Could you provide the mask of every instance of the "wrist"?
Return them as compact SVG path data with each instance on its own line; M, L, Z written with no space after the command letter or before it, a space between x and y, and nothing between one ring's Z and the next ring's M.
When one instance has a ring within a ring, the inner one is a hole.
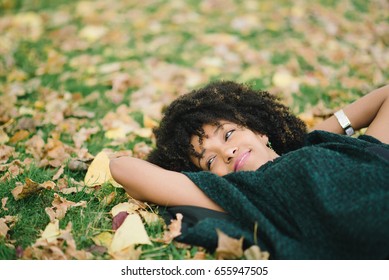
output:
M334 113L334 115L336 118L339 124L342 128L345 134L349 136L353 135L355 131L354 130L352 126L350 121L342 109Z

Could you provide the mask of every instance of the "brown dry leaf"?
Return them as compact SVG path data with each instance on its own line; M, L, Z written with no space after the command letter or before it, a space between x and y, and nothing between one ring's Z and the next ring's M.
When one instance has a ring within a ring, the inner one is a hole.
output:
M6 163L10 157L14 154L15 150L15 148L10 146L4 145L0 145L0 163Z
M17 131L10 139L9 142L13 144L14 144L27 138L31 134L26 130L21 130Z
M307 126L309 130L313 128L314 126L322 121L322 119L320 118L315 117L312 113L313 112L305 112L298 115L298 116Z
M118 229L115 233L110 247L109 248L109 253L116 253L121 251L132 245L141 244L152 244L148 236L141 219L138 214L129 214L123 223Z
M152 148L144 142L140 142L136 143L133 149L133 156L140 159L146 159L149 153L151 152Z
M101 121L105 132L105 136L110 139L118 140L119 139L125 139L128 134L140 128L139 123L132 118L130 114L132 110L128 106L120 105L115 112L108 112L105 116Z
M17 176L23 173L24 171L23 167L25 166L25 163L20 161L21 160L13 160L11 163L0 165L0 171L8 171L1 177L0 178L0 182L6 181L9 179L15 178Z
M1 199L2 207L3 210L8 211L8 208L6 208L6 204L8 200L8 197L5 197Z
M26 153L28 153L32 155L37 161L40 161L43 156L45 143L42 137L38 135L34 135L33 137L26 141L25 145L26 147Z
M179 236L181 234L181 230L183 215L177 212L176 217L178 219L174 219L170 221L172 222L167 226L167 230L164 231L164 234L162 238L157 238L153 240L157 242L162 242L166 244L171 243L175 237Z
M64 171L64 166L62 165L58 170L54 176L53 175L52 180L56 181L57 180L58 180L63 173Z
M88 169L88 165L84 162L80 160L74 159L73 159L69 161L68 166L69 170L74 171L84 171Z
M62 166L70 157L70 153L74 150L57 139L50 138L45 146L46 154L47 152L46 157L42 159L41 166L43 163L43 166L49 165L53 167L58 167ZM44 161L48 161L47 163Z
M266 251L262 251L258 245L254 245L248 248L244 251L244 255L247 260L268 260L270 256L270 254Z
M102 202L104 205L108 205L112 203L112 202L115 198L116 196L116 192L111 192L109 195L104 197L102 201Z
M80 206L82 207L86 207L86 201L81 201L77 203L73 202L61 197L56 193L54 195L54 199L52 203L53 207L46 207L45 210L47 214L48 214L51 221L58 220L56 219L61 220L65 215L68 209L72 207L76 207Z
M90 128L86 128L82 127L79 131L74 134L72 138L75 144L75 146L77 149L82 147L83 144L89 139L91 135L95 134L101 130L97 127Z
M15 200L19 200L29 196L37 193L44 188L43 186L36 182L35 182L29 178L26 178L25 180L25 184L23 184L19 182L16 183L17 185L11 192L15 199Z
M111 252L110 254L113 260L138 260L142 252L143 251L139 248L135 248L135 246L134 244L127 247L122 250L115 252Z
M216 258L220 260L233 259L238 259L242 257L243 255L243 248L242 250L243 242L243 237L239 239L232 238L228 236L220 230L216 229L218 237L218 245L216 249Z
M77 260L92 259L92 254L83 250L77 250L75 241L71 233L72 228L72 224L68 223L67 227L63 230L59 229L59 221L55 221L49 223L46 228L42 233L42 237L38 239L33 245L26 248L23 253L22 259L26 259L31 260L31 259L46 260Z
M0 218L0 238L2 238L6 237L8 232L11 229L7 226L5 218Z
M195 260L205 260L206 258L206 253L202 251L197 251L193 257L192 259Z

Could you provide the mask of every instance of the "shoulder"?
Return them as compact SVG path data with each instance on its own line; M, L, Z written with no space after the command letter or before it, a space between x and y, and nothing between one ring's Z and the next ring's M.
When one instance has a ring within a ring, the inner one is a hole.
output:
M309 146L329 143L336 144L350 145L363 148L376 144L378 145L389 146L383 143L377 139L371 136L365 135L361 135L357 137L352 137L329 132L320 130L314 130L306 135L304 143L304 146Z

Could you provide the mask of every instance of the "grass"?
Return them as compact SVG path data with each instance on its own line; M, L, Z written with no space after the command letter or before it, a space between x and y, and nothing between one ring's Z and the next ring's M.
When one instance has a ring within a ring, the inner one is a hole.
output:
M60 166L40 165L49 155L35 158L30 140L35 136L41 137L47 150L49 141L56 139L74 150L60 162L65 168L62 177L72 186L84 179L86 170L71 170L66 162L82 148L94 156L104 149L134 151L136 144L142 142L153 148L153 139L143 138L128 131L126 141L109 138L106 133L116 121L131 119L140 126L144 125L145 115L159 121L160 111L149 107L157 104L161 109L180 94L215 79L230 79L247 83L258 89L265 89L282 97L296 114L309 112L321 103L329 110L333 110L382 85L389 79L389 73L381 70L373 53L366 46L381 54L383 60L389 56L385 32L372 32L369 28L388 31L388 18L383 1L320 1L316 3L309 1L242 1L187 1L157 1L149 0L140 2L95 0L91 2L35 0L0 0L0 131L0 136L7 135L8 139L0 137L0 168L14 160L35 159L35 163L23 167L21 173L12 178L0 180L0 199L9 198L0 211L0 218L15 216L17 220L0 240L0 259L18 259L22 250L34 244L50 220L44 209L51 206L56 190L45 190L21 200L15 200L11 192L19 182L25 182L26 178L41 183L52 179ZM72 222L72 232L78 249L91 251L95 259L110 259L109 253L94 250L93 236L105 231L112 231L112 219L110 212L113 206L129 199L123 189L118 189L107 183L91 192L82 191L61 196L72 202L86 201L86 207L71 207L60 222L61 230ZM204 249L194 246L183 246L174 242L167 244L153 241L153 245L142 245L140 259L191 259ZM83 128L97 128L97 132L87 136L81 146L76 149L74 137ZM144 226L151 237L161 236L166 228L163 222ZM273 77L280 71L287 71L291 80L274 81ZM22 130L29 132L27 138L11 141L12 137ZM16 150L10 157L2 154L4 146ZM115 199L109 204L104 203L104 198L115 192ZM127 81L120 82L119 74L128 73ZM208 252L204 258L213 259L217 256ZM153 205L148 209L158 212L158 207ZM10 171L2 170L0 178Z

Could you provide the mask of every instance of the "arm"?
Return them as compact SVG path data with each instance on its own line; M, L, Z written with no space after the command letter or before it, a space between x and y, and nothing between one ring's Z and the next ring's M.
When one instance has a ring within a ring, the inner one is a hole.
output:
M151 202L163 206L191 205L198 206L220 211L224 210L203 193L188 177L181 173L166 170L148 162L140 159L129 157L121 157L110 160L110 171L115 181L122 185L128 194L132 197L139 200Z
M365 134L372 136L385 143L389 144L389 85L374 90L361 98L350 104L343 109L350 121L354 129L357 130L367 127ZM323 130L340 134L345 134L334 115L331 117L314 127L313 130Z

